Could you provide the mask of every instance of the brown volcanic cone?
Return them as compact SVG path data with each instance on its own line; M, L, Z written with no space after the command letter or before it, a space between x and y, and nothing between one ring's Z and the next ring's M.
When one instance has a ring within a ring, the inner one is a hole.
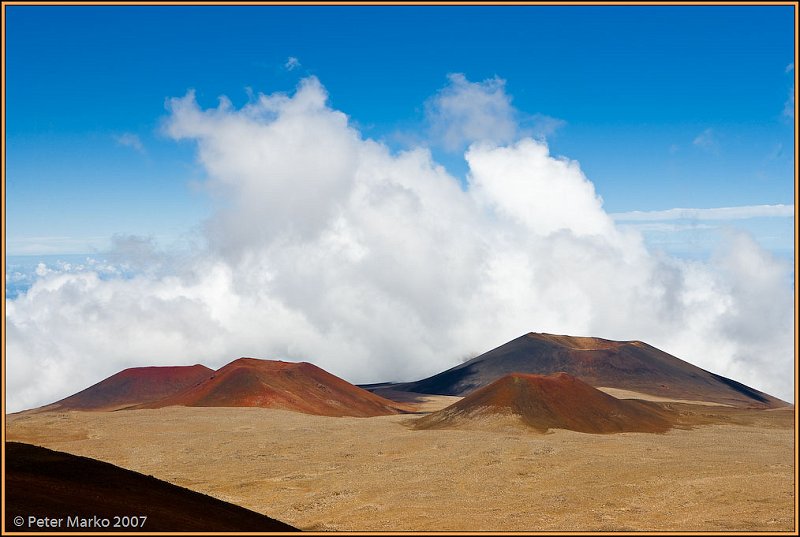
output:
M529 333L464 363L431 377L415 382L393 385L392 389L429 394L452 395L466 395L510 373L552 374L561 371L571 374L592 386L623 389L673 399L708 401L740 407L773 408L788 406L785 402L733 380L711 373L640 341L614 341L596 338Z
M297 363L249 358L240 358L219 369L206 381L172 396L136 408L159 408L167 406L224 407L268 407L326 416L347 416L364 417L394 414L411 411L410 407L383 398L353 385L312 364L304 362Z
M292 526L250 510L135 472L96 460L22 443L10 442L5 444L5 531L64 532L149 532L281 532L300 531ZM67 517L94 520L108 518L109 528L68 526ZM43 528L29 525L30 516L61 520L60 526ZM125 515L135 515L137 526L133 527L127 520L114 520ZM20 527L11 523L21 516L23 523ZM127 526L114 528L116 521ZM140 516L147 516L142 527Z
M196 385L212 376L213 370L202 365L193 366L139 367L126 369L80 392L42 408L42 410L113 410L139 404L155 401L182 391L187 388Z
M655 403L635 400L619 400L564 372L548 376L525 374L514 374L508 375L476 391L450 406L422 418L415 423L416 428L426 429L456 427L477 418L482 419L488 414L516 415L527 425L540 432L553 428L564 429L587 433L645 432L657 433L664 432L671 428L672 414Z

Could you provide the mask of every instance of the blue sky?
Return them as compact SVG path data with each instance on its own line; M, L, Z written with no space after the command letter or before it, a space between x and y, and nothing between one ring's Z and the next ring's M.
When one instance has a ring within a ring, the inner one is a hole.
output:
M785 110L793 83L793 14L791 6L665 7L544 7L331 7L7 6L7 190L8 254L78 253L103 247L114 232L154 236L169 242L196 225L211 212L207 196L196 186L205 179L191 148L161 134L165 100L195 89L200 106L215 106L220 95L227 95L237 107L247 102L248 92L291 92L301 78L314 74L330 92L330 106L346 113L364 136L382 140L399 150L408 137L424 135L424 102L447 84L448 73L462 73L472 82L501 77L516 109L530 118L540 114L562 122L548 138L552 153L577 160L602 197L607 212L652 211L680 207L703 208L793 203L793 118ZM747 224L786 252L792 227L788 217ZM434 156L458 176L467 171L462 156L433 147ZM298 59L297 68L286 68L289 57Z
M335 7L212 6L6 6L6 309L9 409L31 408L71 394L126 367L204 363L214 368L241 356L310 361L352 382L408 381L434 374L530 331L644 341L694 364L792 401L794 390L794 15L793 6Z

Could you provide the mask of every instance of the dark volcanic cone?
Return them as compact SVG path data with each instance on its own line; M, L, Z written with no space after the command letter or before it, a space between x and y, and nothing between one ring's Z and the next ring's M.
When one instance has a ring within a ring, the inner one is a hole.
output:
M493 414L518 416L527 426L544 433L551 428L564 429L587 433L647 432L658 433L667 431L672 425L672 413L655 403L635 400L619 400L565 373L559 373L548 376L524 374L507 375L487 386L477 390L456 403L422 418L415 422L415 428L428 429L457 427Z
M141 405L135 408L159 408L167 406L222 407L268 407L326 416L347 416L364 417L394 414L412 411L410 407L383 398L353 385L312 364L304 362L297 363L249 358L240 358L219 369L207 380L189 389L161 400Z
M5 531L66 532L146 532L277 532L299 531L292 526L250 510L135 472L96 460L22 443L10 442L5 444ZM67 517L91 520L108 518L109 528L68 526ZM45 527L29 526L30 516L41 518L62 519L60 525ZM115 517L136 516L136 526L132 526L130 518L118 520L127 527L114 528ZM22 525L18 526L11 522L22 516ZM146 516L143 526L141 516Z
M426 379L392 386L392 389L428 394L465 395L511 373L526 373L546 375L562 371L574 376L593 386L623 389L667 398L713 402L742 407L773 408L788 406L786 402L727 378L706 371L640 341L612 341L598 338L563 336L547 334L529 333L460 365Z
M113 410L139 404L155 401L182 391L213 376L213 370L202 365L192 366L156 367L139 367L126 369L80 392L40 409L43 410Z

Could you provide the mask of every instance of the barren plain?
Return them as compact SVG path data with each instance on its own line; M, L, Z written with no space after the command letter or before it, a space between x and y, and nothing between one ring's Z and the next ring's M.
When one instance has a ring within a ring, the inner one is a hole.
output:
M202 408L176 407L108 412L61 411L7 415L7 438L102 460L246 507L305 530L377 531L450 530L546 531L705 530L794 531L794 409L751 410L673 403L682 416L682 425L665 433L588 434L556 429L542 435L520 426L514 417L497 418L462 429L414 430L409 425L423 414L363 418L325 417L264 408ZM455 397L424 396L419 411L430 412L454 402Z

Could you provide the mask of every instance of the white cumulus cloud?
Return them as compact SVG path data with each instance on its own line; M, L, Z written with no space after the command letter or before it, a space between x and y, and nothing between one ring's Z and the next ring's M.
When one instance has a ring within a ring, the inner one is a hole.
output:
M217 108L202 109L191 94L169 101L168 135L193 143L218 207L203 229L206 245L187 257L157 262L159 254L145 239L116 237L118 253L161 268L118 278L101 278L94 272L46 271L27 292L7 302L8 350L8 408L12 411L47 403L77 391L127 366L204 363L214 368L240 356L310 361L353 382L417 379L438 372L529 331L643 340L693 363L789 400L792 396L793 338L791 265L772 257L747 237L733 236L726 248L708 263L688 262L648 252L638 231L617 227L578 162L551 155L544 141L520 136L500 80L476 86L457 76L451 80L460 91L435 95L436 110L448 117L442 135L453 147L466 144L467 182L465 188L422 148L399 153L361 135L342 112L330 108L324 88L316 78L303 79L294 94L260 95L238 110L223 98Z
M440 143L446 150L454 152L462 150L470 143L480 141L504 144L514 140L518 131L517 113L505 91L505 80L496 77L482 82L470 82L461 72L448 75L449 84L426 102L426 115L431 127L432 138Z

